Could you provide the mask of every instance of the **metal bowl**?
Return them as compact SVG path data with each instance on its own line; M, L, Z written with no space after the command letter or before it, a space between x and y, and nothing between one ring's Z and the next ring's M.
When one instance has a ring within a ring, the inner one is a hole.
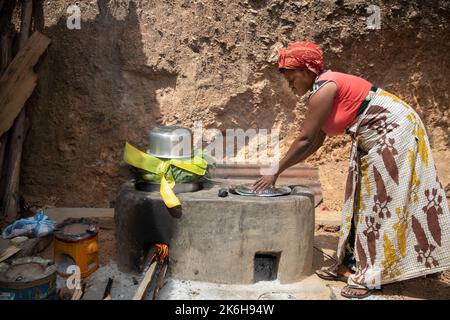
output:
M151 129L149 136L149 150L146 152L158 158L169 158L174 159L189 158L193 156L193 135L191 130L187 128L176 126L162 126Z
M288 195L292 192L291 188L287 186L277 187L270 187L263 191L259 193L253 192L252 189L252 185L240 185L236 187L235 186L234 191L238 194L244 196L268 197L275 197L279 196Z

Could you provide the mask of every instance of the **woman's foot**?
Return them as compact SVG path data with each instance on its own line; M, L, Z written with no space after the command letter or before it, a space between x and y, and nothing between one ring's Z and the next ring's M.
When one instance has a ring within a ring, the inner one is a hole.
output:
M330 268L322 269L315 272L319 277L325 280L337 281L341 281L347 283L348 277L349 277L353 274L348 267L342 264L338 265L336 265Z
M341 289L341 295L346 298L353 299L360 299L365 298L371 295L375 290L359 285L356 285L350 284Z

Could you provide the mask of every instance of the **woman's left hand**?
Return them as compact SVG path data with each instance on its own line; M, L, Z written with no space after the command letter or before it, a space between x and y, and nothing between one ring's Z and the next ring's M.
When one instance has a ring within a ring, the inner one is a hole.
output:
M277 175L265 175L258 179L253 185L253 192L257 192L258 193L263 191L271 186L275 185L275 183L278 177Z

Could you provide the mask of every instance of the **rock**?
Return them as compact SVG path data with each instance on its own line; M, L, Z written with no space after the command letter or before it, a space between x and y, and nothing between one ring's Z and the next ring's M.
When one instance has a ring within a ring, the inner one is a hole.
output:
M294 27L291 25L284 25L286 26L282 26L281 29L284 31L288 31L293 29Z
M266 61L269 63L274 64L278 61L278 53L279 49L283 47L283 45L281 42L277 42L269 49L269 53Z
M258 11L253 9L249 9L249 12L253 14L258 14Z
M324 231L327 232L335 233L339 231L340 230L340 226L338 225L324 225L323 228Z

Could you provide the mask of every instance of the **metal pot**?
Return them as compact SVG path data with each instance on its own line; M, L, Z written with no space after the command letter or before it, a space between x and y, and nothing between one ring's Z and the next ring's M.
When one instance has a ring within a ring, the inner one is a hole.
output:
M163 126L154 128L150 131L149 138L150 141L147 153L159 158L169 158L174 159L189 158L193 156L193 135L191 130L187 128L176 126Z

